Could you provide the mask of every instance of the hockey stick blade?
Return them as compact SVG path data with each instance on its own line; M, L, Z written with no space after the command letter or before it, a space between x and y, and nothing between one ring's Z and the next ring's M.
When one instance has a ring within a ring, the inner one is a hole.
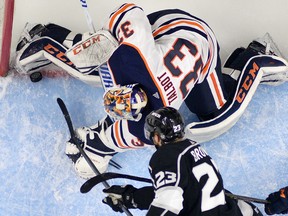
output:
M72 121L71 119L68 111L65 104L61 98L57 98L57 102L64 116L70 132L71 138L88 164L93 171L96 175L102 175L82 148L81 145L76 137L73 127ZM124 213L128 216L133 216L127 208L119 200L119 204ZM110 186L106 181L102 181L102 185L103 184L105 188L109 188Z
M118 178L123 178L132 180L139 181L147 183L152 183L151 179L140 177L118 173L108 172L100 175L98 175L88 180L81 186L80 191L82 193L88 193L93 187L102 182L108 180Z

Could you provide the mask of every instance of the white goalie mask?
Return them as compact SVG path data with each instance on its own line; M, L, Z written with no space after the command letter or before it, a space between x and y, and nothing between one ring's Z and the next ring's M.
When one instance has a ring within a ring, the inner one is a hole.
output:
M143 115L141 113L147 104L148 99L146 93L140 88L138 84L132 84L130 85L120 86L111 88L106 91L103 96L104 102L105 111L108 115L116 120L125 119L135 121L139 121Z

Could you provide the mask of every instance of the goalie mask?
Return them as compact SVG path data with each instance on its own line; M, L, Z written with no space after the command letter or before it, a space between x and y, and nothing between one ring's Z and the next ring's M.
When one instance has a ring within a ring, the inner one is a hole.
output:
M152 112L146 117L145 122L144 131L146 140L147 139L153 141L152 137L153 137L155 133L159 134L160 138L163 142L164 143L170 142L175 140L178 138L183 138L184 136L184 121L182 117L178 111L174 108L170 107L164 107Z
M104 104L105 110L108 115L116 120L125 119L135 121L139 121L142 116L141 112L145 107L147 103L147 96L145 92L140 88L138 84L129 85L111 88L106 91L104 95Z

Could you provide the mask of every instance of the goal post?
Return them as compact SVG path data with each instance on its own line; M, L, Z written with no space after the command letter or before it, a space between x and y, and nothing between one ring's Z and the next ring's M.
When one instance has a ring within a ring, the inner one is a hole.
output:
M0 76L5 76L9 70L9 65L11 49L12 31L13 22L14 6L14 0L0 0L0 52Z

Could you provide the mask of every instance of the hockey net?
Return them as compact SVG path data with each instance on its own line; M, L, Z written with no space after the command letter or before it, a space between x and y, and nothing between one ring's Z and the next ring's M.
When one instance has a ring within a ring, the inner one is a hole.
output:
M14 0L0 0L0 76L5 76L7 73L9 69L10 52L12 35L13 18L14 10Z

